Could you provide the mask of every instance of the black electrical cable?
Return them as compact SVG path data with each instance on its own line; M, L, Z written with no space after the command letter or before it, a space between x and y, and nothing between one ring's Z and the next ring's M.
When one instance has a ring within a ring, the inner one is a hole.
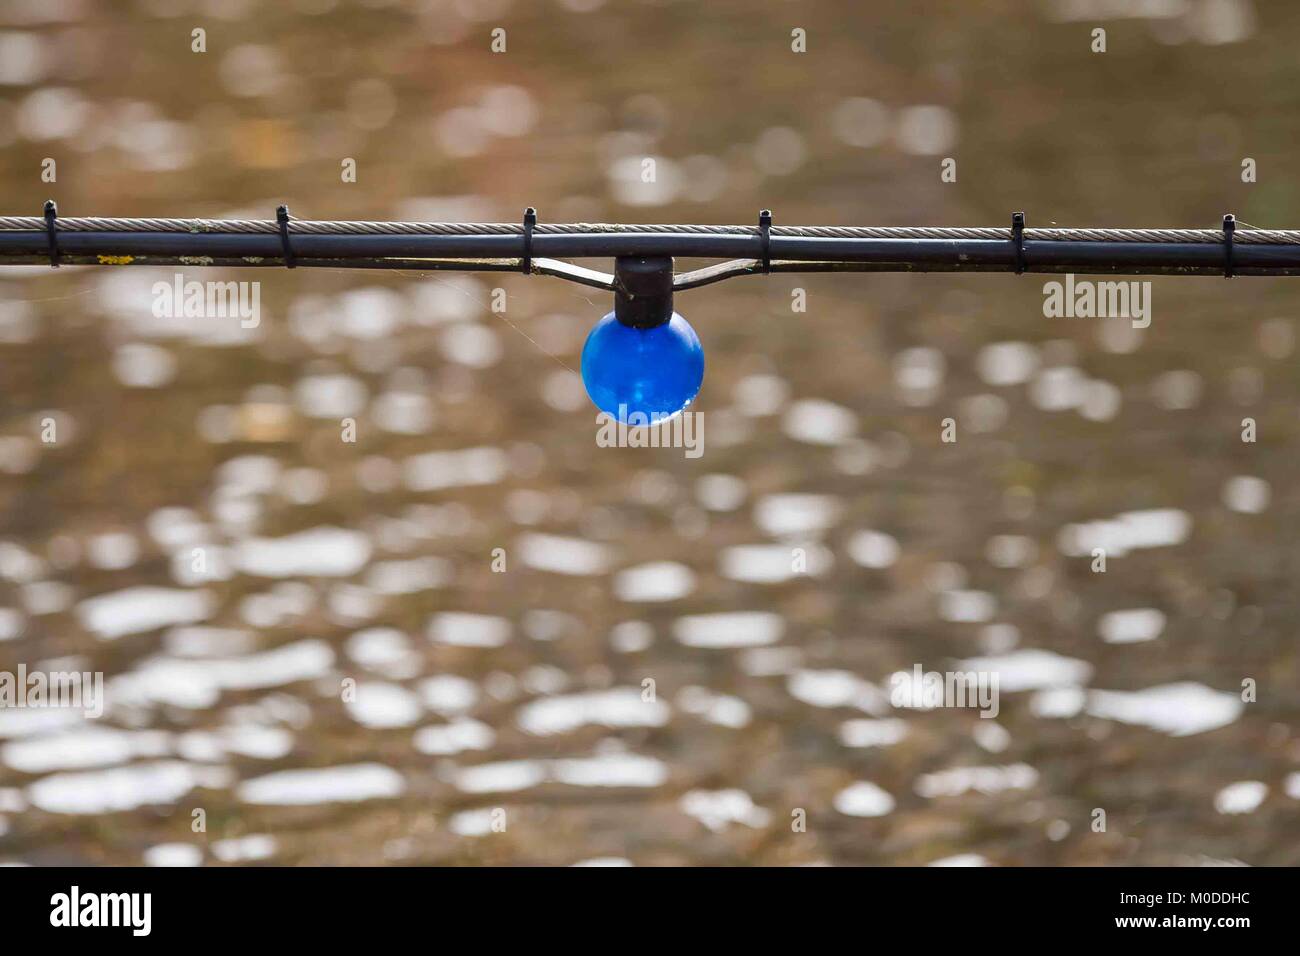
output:
M43 217L0 217L0 264L153 265L249 267L281 266L416 270L521 271L556 276L597 288L615 290L615 277L561 259L640 257L699 258L729 260L673 276L674 290L694 288L741 275L800 272L980 272L1253 276L1300 275L1300 230L1237 229L1236 221L1227 216L1221 229L1027 229L1019 212L1009 228L773 226L765 209L758 226L573 224L538 223L531 206L521 223L404 223L291 220L283 206L274 220L136 219L57 217L51 204Z

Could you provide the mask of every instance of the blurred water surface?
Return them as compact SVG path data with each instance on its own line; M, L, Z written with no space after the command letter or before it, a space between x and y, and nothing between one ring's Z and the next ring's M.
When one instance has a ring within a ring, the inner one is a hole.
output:
M176 271L110 268L0 273L0 666L105 671L108 712L96 722L69 711L0 710L0 861L33 863L1294 864L1300 861L1296 574L1299 497L1288 477L1300 450L1293 285L1287 280L1154 279L1150 328L1121 319L1044 319L1042 277L923 275L747 278L680 297L706 348L704 450L596 447L596 420L575 371L585 331L609 308L606 295L542 278L261 270L185 277L260 280L262 322L154 317L151 287ZM1026 208L1030 224L1213 227L1227 210L1258 227L1300 227L1292 154L1298 130L1300 9L1278 0L831 3L556 0L468 2L152 0L108 7L75 0L12 0L0 9L0 210L34 215L51 195L66 215L270 217L278 201L302 218L516 220L530 204L548 221L750 222L768 205L779 223L993 225ZM915 668L997 672L1000 713L893 707L891 675ZM1089 50L1095 26L1107 28L1107 53ZM943 158L957 159L957 182L940 181ZM40 181L44 158L57 159L57 183ZM1258 182L1241 182L1243 158L1257 161Z

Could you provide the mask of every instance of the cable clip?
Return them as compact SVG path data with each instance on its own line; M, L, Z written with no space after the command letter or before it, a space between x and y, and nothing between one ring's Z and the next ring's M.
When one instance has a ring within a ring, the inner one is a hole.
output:
M521 261L521 272L526 275L532 274L532 242L533 230L537 222L537 210L533 207L527 207L524 212L523 225L523 255Z
M51 268L59 268L60 253L57 240L57 205L54 200L47 200L44 206L44 215L48 240L48 248Z
M287 205L282 204L276 208L276 214L282 248L282 253L285 266L291 269L296 268L296 257L291 246L289 236L289 226L290 218Z
M1024 238L1023 233L1025 225L1025 212L1014 212L1012 216L1012 239L1015 245L1015 273L1020 276L1025 270Z
M771 211L767 209L760 210L758 226L761 243L761 254L762 270L764 274L770 274L771 270L770 245L770 231L773 219Z
M1223 217L1223 228L1225 251L1224 278L1231 278L1235 276L1234 259L1234 237L1236 226L1235 215L1228 214Z

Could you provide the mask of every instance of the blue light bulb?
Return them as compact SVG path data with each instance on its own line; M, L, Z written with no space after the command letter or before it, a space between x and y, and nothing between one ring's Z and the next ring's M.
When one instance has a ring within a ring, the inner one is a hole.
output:
M671 418L682 412L695 398L701 386L704 370L703 349L695 331L681 315L674 312L668 322L649 328L641 328L622 324L612 311L599 321L588 336L582 352L581 367L585 389L595 405L618 421L632 425L646 425Z

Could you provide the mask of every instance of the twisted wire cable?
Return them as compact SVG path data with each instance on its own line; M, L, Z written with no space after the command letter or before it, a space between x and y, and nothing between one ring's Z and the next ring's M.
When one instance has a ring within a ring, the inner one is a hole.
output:
M312 235L520 236L524 231L521 223L474 223L292 220L287 227L292 234ZM129 232L273 234L280 232L277 220L246 220L147 218L59 217L57 223L59 232ZM1013 229L1003 227L773 226L769 233L774 237L806 238L957 240L1012 240ZM1218 229L1026 228L1022 231L1024 239L1050 241L1164 243L1223 243L1224 233ZM755 226L735 225L574 223L552 224L538 222L532 229L536 235L658 234L758 237L761 231ZM1300 230L1238 228L1233 239L1238 244L1300 244ZM39 216L0 217L0 231L45 230L46 222Z

